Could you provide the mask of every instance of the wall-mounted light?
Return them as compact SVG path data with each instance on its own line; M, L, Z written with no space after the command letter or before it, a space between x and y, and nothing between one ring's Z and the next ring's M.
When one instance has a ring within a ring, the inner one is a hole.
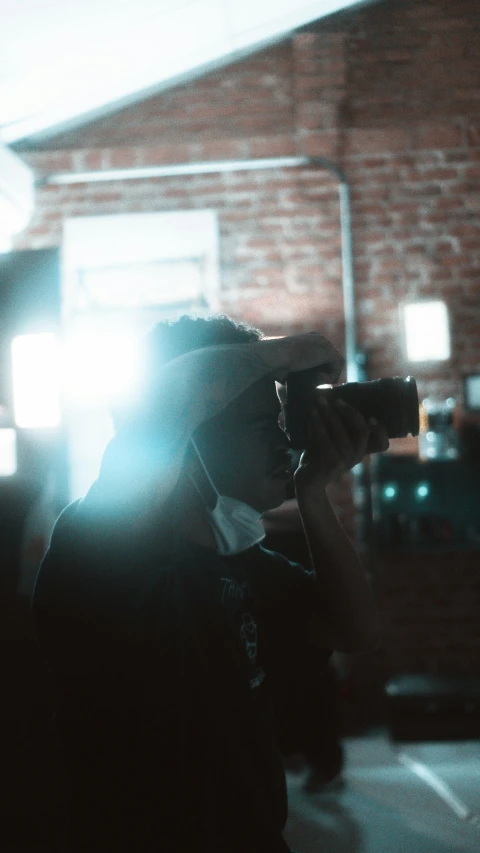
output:
M480 412L480 373L475 374L464 375L464 403L466 411Z
M434 301L420 301L403 305L403 320L406 354L407 360L412 362L431 361L440 361L449 360L451 350L447 305L442 301L436 300Z

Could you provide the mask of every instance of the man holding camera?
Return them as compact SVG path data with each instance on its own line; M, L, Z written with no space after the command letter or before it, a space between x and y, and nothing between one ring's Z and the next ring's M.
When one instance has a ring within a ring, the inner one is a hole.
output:
M352 654L378 647L378 618L372 594L356 551L338 521L326 495L327 485L370 453L388 448L387 431L342 401L330 405L317 395L308 416L309 447L293 472L278 393L290 373L317 367L320 382L338 382L344 358L317 332L264 341L258 331L222 316L208 319L184 317L173 323L159 323L148 336L144 379L134 408L117 423L117 432L105 452L99 476L84 499L74 502L61 514L36 582L32 606L38 639L55 681L55 730L65 782L70 851L167 851L171 853L287 853L282 833L287 817L285 778L275 738L275 696L288 676L292 646L324 667L334 649ZM262 547L262 513L281 504L292 475L312 565L302 567Z

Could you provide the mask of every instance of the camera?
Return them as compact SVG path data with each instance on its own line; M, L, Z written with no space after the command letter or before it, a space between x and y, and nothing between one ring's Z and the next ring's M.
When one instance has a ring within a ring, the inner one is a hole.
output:
M359 411L367 421L372 416L386 428L389 438L400 438L408 435L417 436L419 432L419 403L416 382L412 376L386 378L362 382L349 382L336 386L318 387L319 372L316 367L307 370L289 373L286 380L285 429L293 449L303 450L309 446L308 416L317 395L322 394L329 403L341 399Z

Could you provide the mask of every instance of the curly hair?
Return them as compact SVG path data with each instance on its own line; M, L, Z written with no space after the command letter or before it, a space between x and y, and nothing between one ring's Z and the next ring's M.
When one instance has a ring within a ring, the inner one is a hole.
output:
M145 338L147 362L147 368L160 369L167 362L190 351L210 346L252 342L261 338L263 334L260 330L244 322L236 322L226 315L217 315L206 317L184 315L173 321L168 320L157 323Z
M157 379L166 363L188 352L212 346L247 343L253 342L263 337L263 332L245 322L237 322L225 314L202 317L186 314L174 320L159 321L147 334L143 343L143 362L141 382L145 389L155 389ZM119 427L127 414L127 410L122 410L121 406L112 404L110 410L115 430Z

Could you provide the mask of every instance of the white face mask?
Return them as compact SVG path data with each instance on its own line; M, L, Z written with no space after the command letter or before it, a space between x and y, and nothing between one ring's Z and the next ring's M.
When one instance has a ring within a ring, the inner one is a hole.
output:
M207 470L201 455L193 439L192 444L204 471L217 497L213 510L206 506L210 524L214 537L218 553L222 555L232 555L244 551L263 540L265 536L265 531L261 522L262 514L258 512L247 504L237 499L219 494ZM198 487L194 484L198 491Z

